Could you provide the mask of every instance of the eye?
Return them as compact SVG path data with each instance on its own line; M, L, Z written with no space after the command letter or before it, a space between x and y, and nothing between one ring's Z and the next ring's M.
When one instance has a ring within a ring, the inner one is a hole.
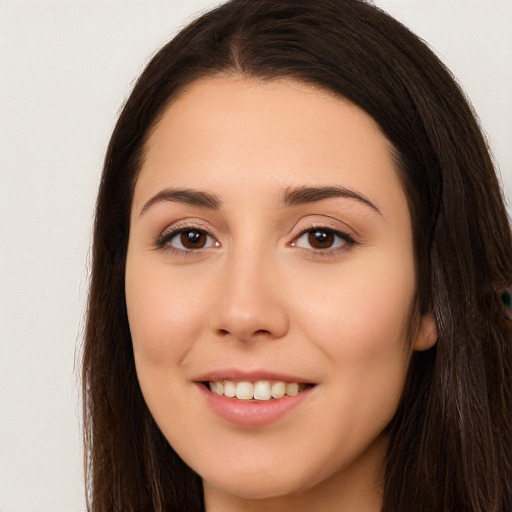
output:
M193 228L179 228L168 233L164 233L157 243L161 247L168 247L178 251L188 252L213 247L218 247L220 244L213 236L203 229Z
M292 242L292 246L319 251L334 251L342 248L348 245L353 245L356 241L348 234L328 228L319 227L319 228L308 229Z

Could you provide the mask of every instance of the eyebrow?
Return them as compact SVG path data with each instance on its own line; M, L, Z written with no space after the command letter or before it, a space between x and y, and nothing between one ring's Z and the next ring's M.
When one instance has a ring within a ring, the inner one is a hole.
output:
M210 192L188 189L165 189L160 192L147 201L140 212L140 216L147 210L154 205L161 202L182 203L216 210L220 209L221 202L218 196Z
M287 206L295 206L312 203L331 198L345 198L354 199L367 206L383 216L379 209L372 201L362 194L353 190L340 186L321 186L317 187L303 186L293 188L289 187L285 192L283 196L283 203ZM215 210L219 210L222 204L219 196L211 192L189 189L165 189L155 195L145 203L140 213L140 216L151 207L157 203L164 202L179 203L202 207Z
M315 187L304 186L295 188L288 188L284 195L284 203L288 206L293 206L311 203L331 198L345 198L354 199L369 207L382 216L383 216L378 207L368 198L362 194L353 190L340 186L325 186Z

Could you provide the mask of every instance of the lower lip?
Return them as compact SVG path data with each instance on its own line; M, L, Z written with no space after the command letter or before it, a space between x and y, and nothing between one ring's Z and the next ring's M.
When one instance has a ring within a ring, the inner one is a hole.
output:
M230 422L241 426L256 427L268 425L277 421L306 400L310 392L314 388L309 388L293 396L265 401L249 400L246 401L219 395L212 392L203 384L198 384L209 407L219 416Z

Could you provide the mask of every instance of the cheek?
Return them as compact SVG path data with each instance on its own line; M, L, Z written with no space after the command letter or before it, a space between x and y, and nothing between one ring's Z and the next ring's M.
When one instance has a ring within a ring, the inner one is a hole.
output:
M304 314L298 316L308 319L305 325L311 336L328 351L343 360L357 362L379 358L385 359L396 357L397 353L406 354L409 319L414 299L415 279L412 261L403 262L398 265L392 257L379 260L369 258L361 258L335 273L327 271L324 278L307 283L309 291L307 299L301 305Z
M127 259L126 277L126 302L138 381L146 403L157 424L167 432L169 420L169 411L173 411L173 432L188 428L187 424L181 425L185 421L188 404L183 398L187 392L181 377L187 365L187 358L196 341L202 338L204 331L204 320L208 306L203 295L195 287L190 285L190 276L170 274L169 269L164 265L153 265Z
M200 337L204 323L200 321L205 316L208 306L205 302L204 295L191 285L186 275L179 278L159 266L145 266L128 260L126 276L126 297L128 317L138 372L144 370L146 366L153 369L164 368L168 369L179 366L189 349L192 342Z
M353 266L350 273L341 273L320 291L313 289L307 315L308 321L301 326L329 360L327 380L336 390L339 407L335 424L346 426L344 440L352 440L354 446L362 446L366 440L382 431L392 418L398 405L405 381L409 358L407 347L409 319L414 297L414 272L411 265L402 267L398 272L388 267L385 273L381 267L371 268L365 265L364 271L357 271ZM347 413L351 419L350 423L346 423Z

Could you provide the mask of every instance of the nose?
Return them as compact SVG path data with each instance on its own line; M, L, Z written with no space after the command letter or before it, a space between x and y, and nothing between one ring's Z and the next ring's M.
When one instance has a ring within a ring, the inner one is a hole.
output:
M289 317L284 298L283 290L275 263L270 255L244 256L240 255L231 259L224 272L219 292L219 298L214 316L215 330L218 335L245 342L266 339L279 339L287 334L289 327Z

